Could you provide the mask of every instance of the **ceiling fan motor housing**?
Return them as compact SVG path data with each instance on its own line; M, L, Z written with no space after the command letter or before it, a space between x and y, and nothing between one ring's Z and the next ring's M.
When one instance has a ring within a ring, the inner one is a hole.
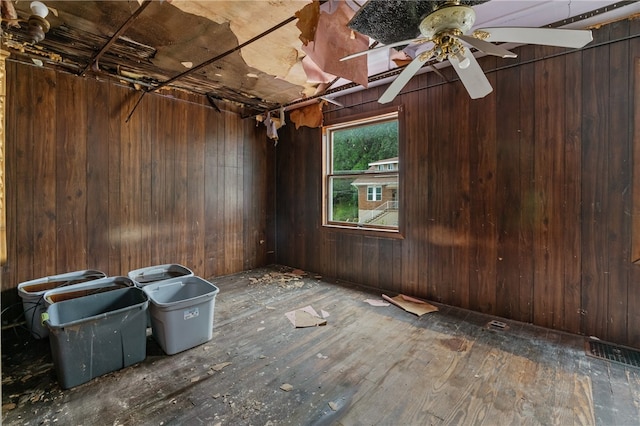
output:
M458 30L463 34L472 28L476 18L475 12L470 6L455 5L448 6L438 9L424 18L420 24L419 29L422 35L426 38L431 39L441 32L449 30Z

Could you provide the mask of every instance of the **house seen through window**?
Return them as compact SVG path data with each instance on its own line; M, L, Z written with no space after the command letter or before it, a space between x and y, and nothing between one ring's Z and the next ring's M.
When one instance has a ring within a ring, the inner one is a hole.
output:
M326 156L325 185L325 225L330 225L389 230L397 230L399 215L399 137L398 118L397 112L378 117L333 125L324 128Z

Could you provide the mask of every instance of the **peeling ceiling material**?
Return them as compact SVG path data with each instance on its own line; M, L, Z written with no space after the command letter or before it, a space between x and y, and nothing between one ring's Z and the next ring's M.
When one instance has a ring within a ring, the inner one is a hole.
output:
M295 26L300 30L300 34L299 38L305 46L311 41L315 40L315 34L317 29L320 12L320 3L316 0L302 8L294 14L299 19Z
M328 103L324 100L317 103L296 109L290 112L290 120L295 124L295 128L298 129L303 126L314 128L321 127L323 124L323 107Z
M237 38L237 43L242 43L250 39L268 28L293 16L308 4L311 0L227 1L202 1L174 0L171 4L175 6L184 12L212 20L220 24L228 24L231 31ZM306 76L299 62L304 54L300 51L301 43L299 39L300 31L293 22L260 39L259 43L253 43L241 49L242 58L248 66L258 71L256 74L266 74L275 78L287 81L295 85L306 86ZM298 96L303 89L298 87ZM193 59L187 59L196 63Z
M321 70L357 83L365 87L368 85L368 75L367 60L364 56L348 61L339 61L342 57L368 49L369 41L368 37L350 30L346 25L353 16L354 12L346 3L340 2L337 8L331 13L321 11L319 19L315 39L302 48L317 65Z
M293 16L295 12L306 5L308 1L213 1L196 2L175 0L171 3L153 1L100 58L98 72L150 89L186 71L184 63L200 64L225 51L232 49L270 26ZM316 87L308 83L301 62L304 53L300 51L299 31L292 22L254 43L217 61L210 66L172 83L171 87L201 94L213 94L215 98L236 102L257 110L265 110L304 96L305 88L314 93ZM51 61L53 51L60 62L48 64L82 75L94 56L139 7L138 1L48 1L46 5L58 11L58 16L47 17L51 24L51 29L44 40L32 48L21 51L20 46L29 45L25 24L21 30L4 32L14 54L31 63L29 56L35 54ZM19 14L23 19L29 16L29 2L15 2Z
M213 105L222 100L242 105L242 115L253 116L278 109L283 105L296 107L314 102L317 97L346 90L359 90L368 84L382 84L398 73L397 65L402 65L402 56L384 50L350 61L338 62L339 57L368 48L372 40L385 44L416 37L420 18L445 2L420 0L325 0L219 0L198 1L186 0L44 1L51 12L46 18L51 27L43 40L34 45L28 30L30 0L0 0L2 8L2 42L11 52L10 60L58 69L87 77L108 76L145 92L170 88L205 95ZM540 27L559 22L558 26L581 28L624 18L640 12L640 2L616 1L516 0L462 1L473 6L477 15L476 26L517 26Z

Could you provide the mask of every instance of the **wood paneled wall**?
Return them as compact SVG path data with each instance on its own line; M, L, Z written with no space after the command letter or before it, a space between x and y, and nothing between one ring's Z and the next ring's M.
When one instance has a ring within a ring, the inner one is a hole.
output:
M594 32L594 42L584 50L567 52L560 48L527 46L516 50L520 56L516 60L480 59L494 90L488 97L472 101L449 68L442 71L454 82L446 83L433 72L415 77L393 103L404 106L407 130L400 164L404 174L405 196L401 201L405 226L403 239L382 238L321 227L322 153L320 129L286 127L277 148L277 262L390 291L404 293L499 316L640 347L640 267L631 263L633 93L634 81L634 58L640 57L640 20L614 23ZM377 99L385 86L337 98L349 108L329 110L324 117L328 120L380 109Z
M151 94L144 96L128 123L127 119L141 93L120 85L8 62L7 138L6 143L8 258L2 272L3 290L13 289L22 281L80 269L94 268L112 275L123 275L135 268L164 263L179 263L191 268L196 274L207 278L237 272L273 262L274 238L274 145L267 141L264 126L256 127L254 120L244 120L234 112L217 112L199 97L178 92L165 96Z

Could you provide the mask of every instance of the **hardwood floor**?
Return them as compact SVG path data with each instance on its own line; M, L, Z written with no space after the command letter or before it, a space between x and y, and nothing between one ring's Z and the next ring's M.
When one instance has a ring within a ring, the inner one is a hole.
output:
M57 385L48 342L31 340L24 330L4 330L2 338L2 425L44 424L77 425L200 424L219 425L334 424L340 425L541 424L590 424L613 425L638 424L640 417L640 370L585 356L583 338L510 321L505 331L486 326L493 317L440 305L440 311L419 318L396 307L375 307L363 302L369 298L380 298L380 294L342 282L329 282L310 274L299 280L285 273L291 269L277 266L211 279L221 289L216 299L213 339L208 343L172 356L167 356L149 336L146 360L138 364L65 391ZM329 313L327 326L294 329L284 313L309 305ZM281 390L282 384L291 384L292 391Z

